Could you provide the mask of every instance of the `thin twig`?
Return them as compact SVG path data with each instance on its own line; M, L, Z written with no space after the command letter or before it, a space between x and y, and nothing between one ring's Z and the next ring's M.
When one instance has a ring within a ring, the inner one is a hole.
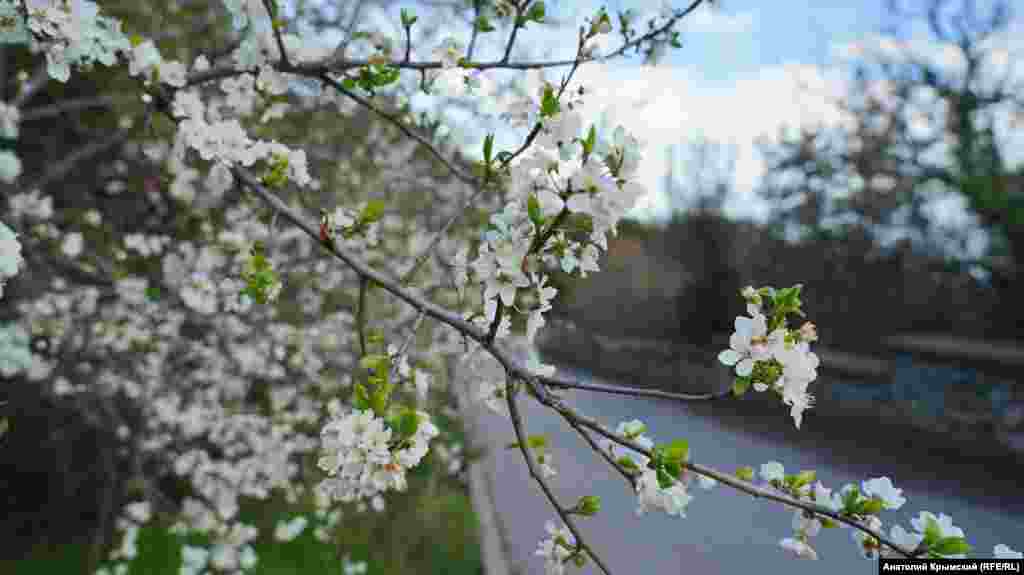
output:
M682 467L703 476L710 477L724 484L754 496L771 500L825 516L853 527L873 537L907 557L915 556L879 533L826 507L796 499L776 491L762 488L733 476L699 464L688 462L682 462ZM534 388L534 395L545 405L553 409L568 421L575 421L581 426L586 427L611 440L644 455L650 459L653 455L652 451L633 441L610 431L593 419L583 417L550 395ZM535 385L530 379L526 379L527 385Z
M318 77L324 82L386 120L397 127L407 136L415 140L422 145L444 165L460 180L469 184L476 184L477 180L459 169L424 137L412 130L396 117L382 110L364 98L346 89L338 82L331 78L326 73Z
M514 43L516 38L517 32L523 23L521 21L522 9L519 3L515 3L515 15L513 24L513 28L511 32L505 48L503 57L501 63L507 63Z
M421 309L417 314L409 333L397 353L399 357L405 355L412 342L416 335L425 316L425 314ZM397 365L392 367L392 379L397 371Z
M358 336L361 352L361 356L365 357L367 353L365 331L365 318L366 296L368 285L368 281L366 277L361 275L358 296L358 306L356 319Z
M624 467L612 458L611 455L597 445L593 438L577 422L569 420L569 423L573 428L588 444L592 449L600 454L605 461L619 472L629 484L631 488L635 490L636 480L634 476Z
M524 70L572 66L577 66L589 62L604 62L610 59L622 56L629 50L666 32L680 20L689 14L707 0L696 0L681 12L673 15L665 24L625 43L617 49L603 56L584 56L579 53L575 59L559 60L510 62L506 59L483 62L475 62L464 58L459 67L482 70L493 69ZM323 60L314 62L301 62L290 66L280 62L268 63L281 71L315 78L327 73L344 71L382 63L365 59L347 59L340 57L336 54ZM225 65L211 68L207 70L191 72L188 76L186 86L191 86L243 73L232 66ZM445 65L440 61L412 61L395 59L382 65L404 69L424 71L432 69L442 69Z
M37 107L21 111L21 121L25 122L49 118L60 115L66 112L94 108L109 108L114 103L115 99L109 95L104 95L93 98L86 98L69 100L65 100L53 105Z
M698 394L689 394L639 388L626 387L592 383L583 383L563 378L542 376L538 376L539 380L548 387L567 389L578 389L588 391L637 397L651 397L681 401L708 401L726 398L731 395L731 389L716 393Z
M518 446L527 464L530 474L537 482L545 495L563 522L574 536L577 548L586 551L587 555L593 560L606 575L610 575L609 569L591 548L587 545L569 513L557 500L543 476L537 470L532 455L529 450L523 427L522 420L517 407L516 394L512 389L510 378L506 382L506 401L509 407L510 414L517 439Z
M474 0L473 4L474 12L474 17L472 23L472 29L470 41L467 50L466 59L471 61L479 31L477 25L477 21L480 15L480 10L481 0ZM405 60L408 61L408 56Z
M448 230L468 209L484 190L484 186L478 186L476 190L456 213L452 215L439 231L435 234L427 248L415 258L414 262L410 269L401 276L401 280L404 285L408 284L417 270L426 260Z
M249 170L237 166L232 169L234 175L254 193L275 210L280 211L284 217L298 227L317 243L323 246L335 257L353 269L361 276L365 276L415 309L423 311L428 315L453 327L478 341L482 340L485 335L482 329L446 309L423 298L404 287L397 281L371 268L346 250L338 248L334 243L326 244L320 241L318 227L306 222L303 216L285 204L265 187Z
M271 27L281 55L281 60L285 67L291 68L291 64L288 58L285 48L282 35L274 11L272 4L270 4L276 0L263 0L263 4L266 9L271 20Z
M74 150L58 162L54 164L43 174L24 188L30 190L43 188L53 181L61 179L79 163L89 159L121 144L129 137L129 130L119 130L112 135L105 139L95 139L86 144Z

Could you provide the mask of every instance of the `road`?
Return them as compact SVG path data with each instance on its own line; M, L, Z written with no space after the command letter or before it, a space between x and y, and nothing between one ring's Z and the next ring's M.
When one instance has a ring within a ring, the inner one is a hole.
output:
M887 474L908 500L902 510L882 512L884 530L896 522L910 530L909 520L921 510L950 514L976 550L971 556L990 554L993 546L1002 542L1017 550L1024 550L1024 495L1020 488L1021 460L978 459L966 452L952 453L918 435L895 433L855 419L826 422L807 411L802 431L794 429L786 407L780 403L775 410L738 412L727 404L688 404L574 391L564 395L571 406L612 426L625 419L639 418L648 425L648 435L660 442L682 437L689 441L692 460L730 473L743 464L756 468L771 459L783 463L788 473L813 468L826 486L833 487ZM820 557L818 562L797 560L778 546L780 538L791 536L792 510L721 486L707 492L692 484L692 499L685 518L672 518L658 512L636 517L634 496L623 479L585 446L574 431L537 403L520 395L521 410L529 434L546 434L551 441L558 475L551 480L554 493L569 506L584 494L600 495L604 507L595 518L578 518L578 524L587 540L616 574L692 574L785 573L792 575L819 573L870 575L877 572L876 562L861 558L848 529L823 530L812 542ZM515 438L510 421L489 412L476 418L477 436L490 446L488 455L478 463L489 480L508 563L513 573L543 573L543 559L534 555L545 521L556 517L530 476L518 450L503 448ZM559 367L559 373L606 383L620 383L592 378L584 371ZM574 573L598 573L592 564Z

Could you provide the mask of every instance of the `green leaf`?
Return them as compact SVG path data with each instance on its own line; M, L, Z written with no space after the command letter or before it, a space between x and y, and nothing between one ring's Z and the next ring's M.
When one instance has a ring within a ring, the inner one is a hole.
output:
M494 31L496 29L490 22L486 15L482 15L478 16L474 22L474 26L477 31L482 33L486 33Z
M860 514L867 515L876 515L882 511L883 507L883 503L881 499L871 498L861 502L860 507Z
M596 143L596 129L594 125L591 125L590 129L587 136L582 143L584 156L588 157L592 152Z
M369 201L362 211L359 217L360 224L370 224L379 220L383 215L386 208L386 203L382 200L378 199L374 199Z
M807 485L815 481L816 477L816 472L813 470L806 470L802 471L795 476L794 487L799 488L805 485Z
M531 5L526 14L526 20L539 23L543 23L545 16L545 6L543 1L538 1Z
M849 513L856 513L858 509L857 502L860 497L859 489L855 486L855 487L842 495L843 508Z
M923 542L930 547L931 546L941 539L941 529L936 519L934 518L928 518L926 522L926 526L924 534L924 538Z
M267 6L270 16L272 20L276 18L278 13L278 8L276 0L267 0L264 6Z
M418 429L420 421L419 415L415 412L411 410L406 410L399 416L396 427L396 430L400 437L406 438L411 437L415 434Z
M362 384L358 383L354 387L354 391L353 404L356 409L361 410L370 409L369 396L365 387Z
M738 468L735 474L737 477L745 481L752 481L754 476L754 471L752 467L747 466Z
M675 480L664 468L658 468L656 472L657 478L659 485L662 489L666 489L670 488L673 484Z
M591 495L580 497L580 499L575 508L578 514L590 517L595 515L601 510L601 500L599 496Z
M664 448L661 446L655 446L651 451L651 456L649 462L648 460L647 468L656 470L662 466L664 462Z
M934 545L929 548L929 551L939 555L955 555L968 553L972 548L963 537L948 537L944 538L940 538Z
M386 372L390 366L390 360L387 355L379 354L369 354L360 358L360 366L365 369L377 372Z
M401 12L401 20L403 28L410 28L418 19L418 17L412 14L412 12L402 7Z
M535 195L532 194L528 196L527 204L529 220L539 227L543 222L543 217L541 214L539 203Z
M529 448L534 449L543 449L547 447L548 443L548 439L543 435L535 435L527 437L527 444Z
M678 439L669 443L665 448L665 458L667 462L680 463L686 461L688 458L688 442L682 439Z
M560 110L558 101L553 86L549 85L545 85L544 91L542 96L541 109L541 116L546 118L556 115Z
M747 392L750 387L752 383L752 378L748 377L743 377L737 376L732 386L732 391L735 396L741 396Z
M387 402L390 395L390 386L386 385L381 385L375 390L370 399L370 406L376 415L381 415L386 412Z
M484 160L487 165L490 165L492 156L493 148L494 134L488 134L485 138L483 148L483 152Z
M616 461L620 466L633 471L638 471L639 468L634 460L626 456L622 456Z
M160 296L160 291L159 287L155 286L148 286L145 291L145 295L148 300L153 301L157 301Z
M682 467L678 462L674 461L668 461L664 464L663 468L671 477L676 478L680 476L682 472Z
M355 79L348 77L342 79L341 84L343 88L347 90L351 90L356 87L356 83Z
M822 528L834 528L838 527L838 523L835 521L827 517L823 517L819 516L819 520L821 524Z

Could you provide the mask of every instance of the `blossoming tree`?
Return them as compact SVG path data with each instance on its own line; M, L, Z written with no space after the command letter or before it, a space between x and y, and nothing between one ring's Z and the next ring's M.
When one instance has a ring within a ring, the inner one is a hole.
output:
M122 574L136 557L138 529L158 511L174 515L176 532L207 534L211 545L184 547L182 573L247 572L259 562L252 543L260 532L239 518L241 503L281 493L289 502L312 497L322 513L279 522L274 537L289 540L315 519L324 534L337 522L337 504L365 502L380 508L432 450L443 451L429 396L450 379L439 358L458 358L479 400L510 419L517 446L556 514L538 548L549 574L591 562L607 573L601 554L583 540L573 517L599 514L601 501L584 493L575 505L559 501L548 486L556 472L542 437L528 435L519 412L520 401L536 401L557 413L622 476L641 513L656 510L684 517L693 476L707 489L719 483L794 507L794 535L779 542L799 557L817 557L809 539L823 527L851 526L857 543L868 556L961 556L970 548L949 516L922 511L908 532L896 524L885 534L878 514L904 505L903 493L885 476L831 491L806 471L788 476L776 461L761 466L759 486L750 467L728 474L691 461L685 439L656 442L641 421L622 422L613 430L572 408L556 390L645 394L555 377L554 367L520 359L511 350L513 328L532 341L558 292L547 283L552 268L587 277L619 221L645 191L635 180L641 145L623 126L602 134L578 112L587 87L572 85L575 71L589 62L643 52L651 61L679 41L674 27L703 1L640 16L599 11L574 28L576 54L555 62L511 57L520 30L545 23L545 4L536 0L475 1L466 33L446 28L440 41L418 31L430 25L408 9L397 13L397 36L367 24L338 43L318 43L309 28L330 20L319 9L267 0L223 0L234 38L229 49L195 50L186 40L195 26L224 24L204 6L172 2L160 18L126 31L116 14L87 1L0 0L0 30L6 42L29 47L39 64L0 111L0 126L8 139L22 136L21 123L48 113L31 105L48 82L63 83L95 66L109 67L130 99L114 101L121 138L135 142L139 161L166 175L141 182L163 226L135 228L109 222L101 211L57 212L45 188L97 152L83 149L30 184L15 151L0 151L0 177L19 191L5 195L0 238L0 283L8 292L33 266L54 271L47 290L18 298L16 319L0 331L0 374L42 384L58 396L89 397L97 407L88 411L131 447L137 482L116 523L121 537L99 571ZM779 395L799 428L816 374L813 323L790 329L788 321L801 316L800 288L743 290L748 308L720 361L737 371L732 393L773 391ZM491 133L476 161L459 158L437 142L436 129L412 117L406 98L418 89L494 103L507 127L526 129L520 146L499 151ZM371 182L353 179L358 157L337 157L329 141L347 136L317 128L318 115L371 113L387 133L401 134L382 163L401 176L381 170ZM447 171L442 181L407 169L413 153L425 153ZM180 501L167 497L156 480L162 473L186 480L188 487ZM497 82L502 71L526 72L526 91L512 96ZM479 59L486 38L498 38L499 59ZM143 414L129 427L122 412L123 399ZM414 205L406 195L427 187L427 205ZM672 394L677 401L707 401L720 396ZM95 103L58 101L58 113ZM1020 555L1001 545L995 555Z

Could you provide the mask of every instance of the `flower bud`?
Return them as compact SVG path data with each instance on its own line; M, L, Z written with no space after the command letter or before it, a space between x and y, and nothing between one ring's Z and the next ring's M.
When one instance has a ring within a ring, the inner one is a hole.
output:
M589 36L594 36L611 32L611 23L607 13L602 10L599 16L593 20L589 33Z
M581 497L576 507L576 512L582 515L590 517L595 515L600 511L601 505L601 501L599 496L590 495Z
M812 342L817 340L816 326L810 322L805 322L800 329L800 336L803 341L808 342Z

